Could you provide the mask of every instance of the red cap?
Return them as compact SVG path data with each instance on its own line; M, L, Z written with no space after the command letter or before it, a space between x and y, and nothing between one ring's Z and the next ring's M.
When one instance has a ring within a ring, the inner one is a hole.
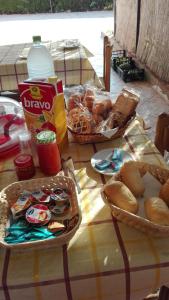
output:
M33 162L32 156L28 154L21 154L17 156L14 160L14 164L19 167L25 166L24 167L30 166Z

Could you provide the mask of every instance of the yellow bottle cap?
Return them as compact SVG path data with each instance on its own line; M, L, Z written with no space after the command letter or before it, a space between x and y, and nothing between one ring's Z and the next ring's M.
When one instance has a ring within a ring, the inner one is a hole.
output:
M48 82L52 84L53 84L57 83L58 79L58 77L56 76L50 76L52 77L48 77Z

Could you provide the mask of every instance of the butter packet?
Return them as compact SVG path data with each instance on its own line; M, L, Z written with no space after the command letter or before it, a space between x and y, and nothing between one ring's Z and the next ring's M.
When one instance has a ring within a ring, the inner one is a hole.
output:
M24 190L22 194L21 194L17 200L11 207L11 211L14 218L17 217L18 217L24 214L24 212L34 201L35 200L31 193L28 191Z

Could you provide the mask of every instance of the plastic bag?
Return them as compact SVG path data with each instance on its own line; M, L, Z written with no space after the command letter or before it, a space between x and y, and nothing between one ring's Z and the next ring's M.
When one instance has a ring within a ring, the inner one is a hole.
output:
M134 113L139 100L139 97L130 91L123 89L118 96L116 100L112 99L111 94L107 92L102 91L93 86L87 84L84 86L78 86L70 88L67 93L67 108L68 112L67 119L68 125L72 131L80 134L84 133L87 134L100 133L110 138L120 127L123 127L128 120Z

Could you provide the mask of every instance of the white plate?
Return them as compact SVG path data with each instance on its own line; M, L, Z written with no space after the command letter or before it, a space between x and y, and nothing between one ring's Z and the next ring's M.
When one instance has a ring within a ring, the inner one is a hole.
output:
M119 152L120 150L120 154L122 158L122 164L124 164L124 162L131 160L133 160L132 156L127 152L119 148L111 148L109 149L105 149L98 152L91 158L91 164L94 169L98 172L102 174L111 176L112 175L118 171L116 169L116 171L111 168L107 168L103 170L99 170L99 169L95 167L95 164L100 162L102 160L110 160L110 156L112 155L114 149L118 149Z
M60 41L59 46L60 47L64 49L71 49L78 48L80 46L80 42L76 39L71 39L73 40L66 40Z

